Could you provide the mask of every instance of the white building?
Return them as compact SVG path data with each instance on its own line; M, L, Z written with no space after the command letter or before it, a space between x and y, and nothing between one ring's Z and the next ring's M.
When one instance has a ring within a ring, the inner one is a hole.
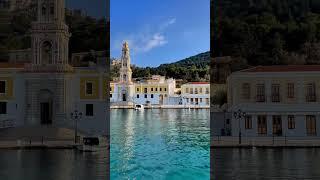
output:
M224 122L220 128L230 128L232 136L238 136L240 129L243 136L274 136L309 137L320 136L320 109L320 65L290 65L288 66L260 66L233 73L228 77L228 114ZM240 109L248 115L240 120L235 118L232 114Z
M28 63L0 63L0 127L39 127L74 128L74 123L69 114L75 110L83 113L82 119L79 123L79 129L86 132L99 133L105 134L107 130L106 114L107 104L107 94L105 90L107 86L107 73L105 68L100 66L82 67L73 67L68 64L68 46L70 34L64 20L65 7L64 0L38 0L38 13L37 20L32 23L31 36L31 57L32 61Z
M196 106L203 107L209 107L210 105L210 84L207 82L189 82L191 83L183 84L181 87L181 94L182 100L181 104L186 105Z

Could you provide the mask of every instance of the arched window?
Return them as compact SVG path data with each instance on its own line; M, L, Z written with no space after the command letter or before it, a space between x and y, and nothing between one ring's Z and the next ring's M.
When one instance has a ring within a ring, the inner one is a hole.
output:
M42 9L42 15L45 16L47 12L46 4L44 3L43 2Z
M126 81L127 79L127 77L125 73L123 76L123 81Z
M41 60L42 64L52 64L52 56L53 58L52 49L52 45L49 41L45 41L42 45L41 55L42 59Z
M50 6L50 15L54 15L54 3L51 3Z

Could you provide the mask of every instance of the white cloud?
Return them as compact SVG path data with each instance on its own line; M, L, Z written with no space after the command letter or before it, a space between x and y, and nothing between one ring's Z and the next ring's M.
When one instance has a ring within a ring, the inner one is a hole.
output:
M135 53L143 53L148 52L153 49L159 47L160 47L168 43L168 39L167 38L164 34L164 32L168 27L176 22L176 18L171 18L161 24L161 22L159 27L154 30L152 30L146 26L142 32L138 33L133 33L121 36L114 43L115 48L117 49L122 47L121 44L126 40L129 44L130 49Z

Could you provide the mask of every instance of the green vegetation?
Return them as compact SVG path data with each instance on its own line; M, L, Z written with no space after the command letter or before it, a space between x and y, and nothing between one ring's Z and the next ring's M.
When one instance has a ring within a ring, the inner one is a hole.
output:
M165 76L168 78L182 79L184 83L185 82L196 81L209 81L209 77L210 53L206 52L172 63L168 64L163 64L157 67L138 67L134 65L132 67L133 74L133 78L150 77L153 75L160 75ZM121 65L118 65L111 68L111 73L112 77L118 77L119 74L117 73Z
M320 1L316 0L222 0L213 0L212 5L212 20L211 27L213 30L211 36L212 40L213 54L214 57L223 56L229 56L246 59L246 62L250 65L269 65L292 64L320 64Z
M72 34L69 45L69 49L70 57L72 53L81 52L92 50L98 51L107 49L107 23L106 19L97 19L89 16L71 15L70 13L66 13L66 23L69 27L69 30ZM30 32L31 26L31 22L36 19L36 8L34 5L29 8L22 10L16 11L11 14L12 17L10 23L2 26L6 27L1 27L0 46L0 51L3 52L10 50L30 48L31 46Z
M227 93L226 89L220 89L216 91L213 95L211 93L211 104L214 105L218 105L220 107L224 105L226 102L227 104Z

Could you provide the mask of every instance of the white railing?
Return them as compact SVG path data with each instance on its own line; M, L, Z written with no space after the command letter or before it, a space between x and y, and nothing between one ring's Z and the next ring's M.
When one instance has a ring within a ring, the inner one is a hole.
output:
M0 123L0 127L1 129L6 128L10 128L15 127L14 119L7 119L5 120L1 120Z

